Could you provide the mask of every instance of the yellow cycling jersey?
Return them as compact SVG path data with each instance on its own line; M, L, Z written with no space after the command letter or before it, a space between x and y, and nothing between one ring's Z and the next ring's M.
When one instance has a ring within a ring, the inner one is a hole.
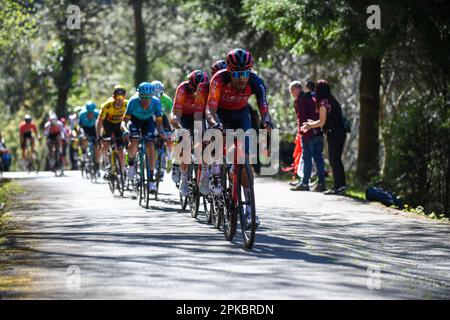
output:
M100 119L105 120L111 123L116 124L121 122L122 118L125 113L127 104L127 100L125 98L121 107L116 107L114 103L114 100L111 96L108 100L101 105Z

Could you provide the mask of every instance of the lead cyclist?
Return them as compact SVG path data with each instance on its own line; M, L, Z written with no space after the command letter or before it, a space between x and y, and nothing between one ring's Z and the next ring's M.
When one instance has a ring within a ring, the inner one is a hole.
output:
M266 88L263 81L252 69L254 62L251 53L244 49L240 48L232 49L226 56L227 69L218 71L211 79L208 99L205 113L209 126L213 128L226 129L243 129L245 132L252 128L248 99L254 94L256 98L262 121L262 127L270 130L273 127L266 95ZM250 197L249 180L244 174L241 182L244 189L244 193L247 203L249 203ZM251 223L251 209L250 205L246 205L246 221L249 226ZM220 183L218 180L211 183L211 192L218 192ZM248 159L249 151L249 145L246 140L245 147L246 158ZM259 218L256 216L256 226L260 224Z

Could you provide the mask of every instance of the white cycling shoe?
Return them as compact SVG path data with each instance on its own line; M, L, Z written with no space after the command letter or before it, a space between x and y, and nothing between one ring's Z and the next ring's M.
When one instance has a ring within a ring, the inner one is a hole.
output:
M181 178L180 176L181 174L179 165L174 164L172 168L172 179L175 183L179 183Z
M189 192L189 184L188 180L181 180L180 189L179 187L180 193L183 197L184 197L188 196Z
M153 193L156 192L156 183L154 182L149 182L149 193Z
M129 180L131 181L133 180L136 173L135 168L134 166L129 166L128 169L127 175Z
M246 228L249 230L252 222L251 215L251 207L248 205L246 205L246 209L245 218ZM255 215L255 220L256 226L257 228L260 224L260 221L257 215Z

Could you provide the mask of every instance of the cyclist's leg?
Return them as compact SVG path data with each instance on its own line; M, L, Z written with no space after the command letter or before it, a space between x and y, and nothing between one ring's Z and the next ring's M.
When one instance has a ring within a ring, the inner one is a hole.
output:
M22 160L23 162L26 158L26 140L24 136L24 135L21 134L20 137L20 142L22 153Z
M148 177L150 182L154 182L154 172L156 161L156 154L155 150L154 137L155 123L153 119L154 118L150 118L141 124L141 132L143 137L146 143L146 153L148 161L149 171L149 175Z
M128 128L130 133L130 141L128 147L128 166L129 164L128 173L128 177L130 180L133 179L135 172L136 172L135 167L135 159L137 152L139 142L140 134L140 122L134 119L131 119L128 124Z
M185 163L181 160L180 168L181 174L181 178L180 191L183 196L187 195L189 190L188 187L188 183L189 176L188 172L189 168L189 163ZM192 136L192 134L194 127L194 122L193 115L182 115L181 120L181 124L183 128L189 130ZM183 156L182 159L184 158Z
M123 171L125 167L124 160L124 150L123 152L124 146L124 141L122 137L123 133L121 129L120 124L118 124L118 125L114 127L113 133L115 138L116 148L119 158L121 164L122 170Z

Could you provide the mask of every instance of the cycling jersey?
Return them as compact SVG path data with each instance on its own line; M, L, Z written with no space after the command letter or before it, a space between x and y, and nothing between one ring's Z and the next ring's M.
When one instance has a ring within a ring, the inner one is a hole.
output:
M250 96L254 94L256 95L257 103L261 114L268 112L268 105L265 85L262 79L255 73L251 70L247 85L243 92L238 92L231 84L231 73L226 70L219 70L212 78L210 83L209 94L207 105L208 107L219 108L227 110L240 110L246 107Z
M89 113L85 108L81 110L79 116L79 124L81 127L85 127L89 128L91 127L95 127L96 121L99 115L99 112L96 108L93 112L93 116L90 117L90 119L88 115Z
M160 98L161 105L162 107L162 111L167 114L170 114L171 110L172 112L173 103L172 99L168 96L166 94L162 94L162 95Z
M149 105L145 110L141 105L140 100L138 94L135 94L128 102L124 117L130 119L136 119L139 121L144 121L150 119L155 115L157 117L162 117L161 104L160 100L153 96Z
M115 102L113 97L110 97L108 100L101 105L101 109L99 117L103 120L114 124L119 123L122 121L123 116L125 113L127 104L127 100L124 100L121 106L120 107L116 107Z
M54 138L59 135L63 140L65 137L65 132L63 123L61 121L57 121L56 125L54 125L49 121L47 121L44 126L44 136L48 138Z
M209 93L209 89L210 85L209 82L204 82L199 84L196 91L195 100L195 109L197 110L201 110L202 114L205 111L208 99Z
M184 81L177 87L174 101L173 112L181 111L182 115L192 115L196 112L202 112L202 110L195 105L195 93L189 89L188 81Z
M34 123L33 122L29 123L27 123L24 121L19 125L19 129L20 135L23 135L29 133L31 134L32 130L37 136L37 129ZM31 138L31 135L28 136Z

